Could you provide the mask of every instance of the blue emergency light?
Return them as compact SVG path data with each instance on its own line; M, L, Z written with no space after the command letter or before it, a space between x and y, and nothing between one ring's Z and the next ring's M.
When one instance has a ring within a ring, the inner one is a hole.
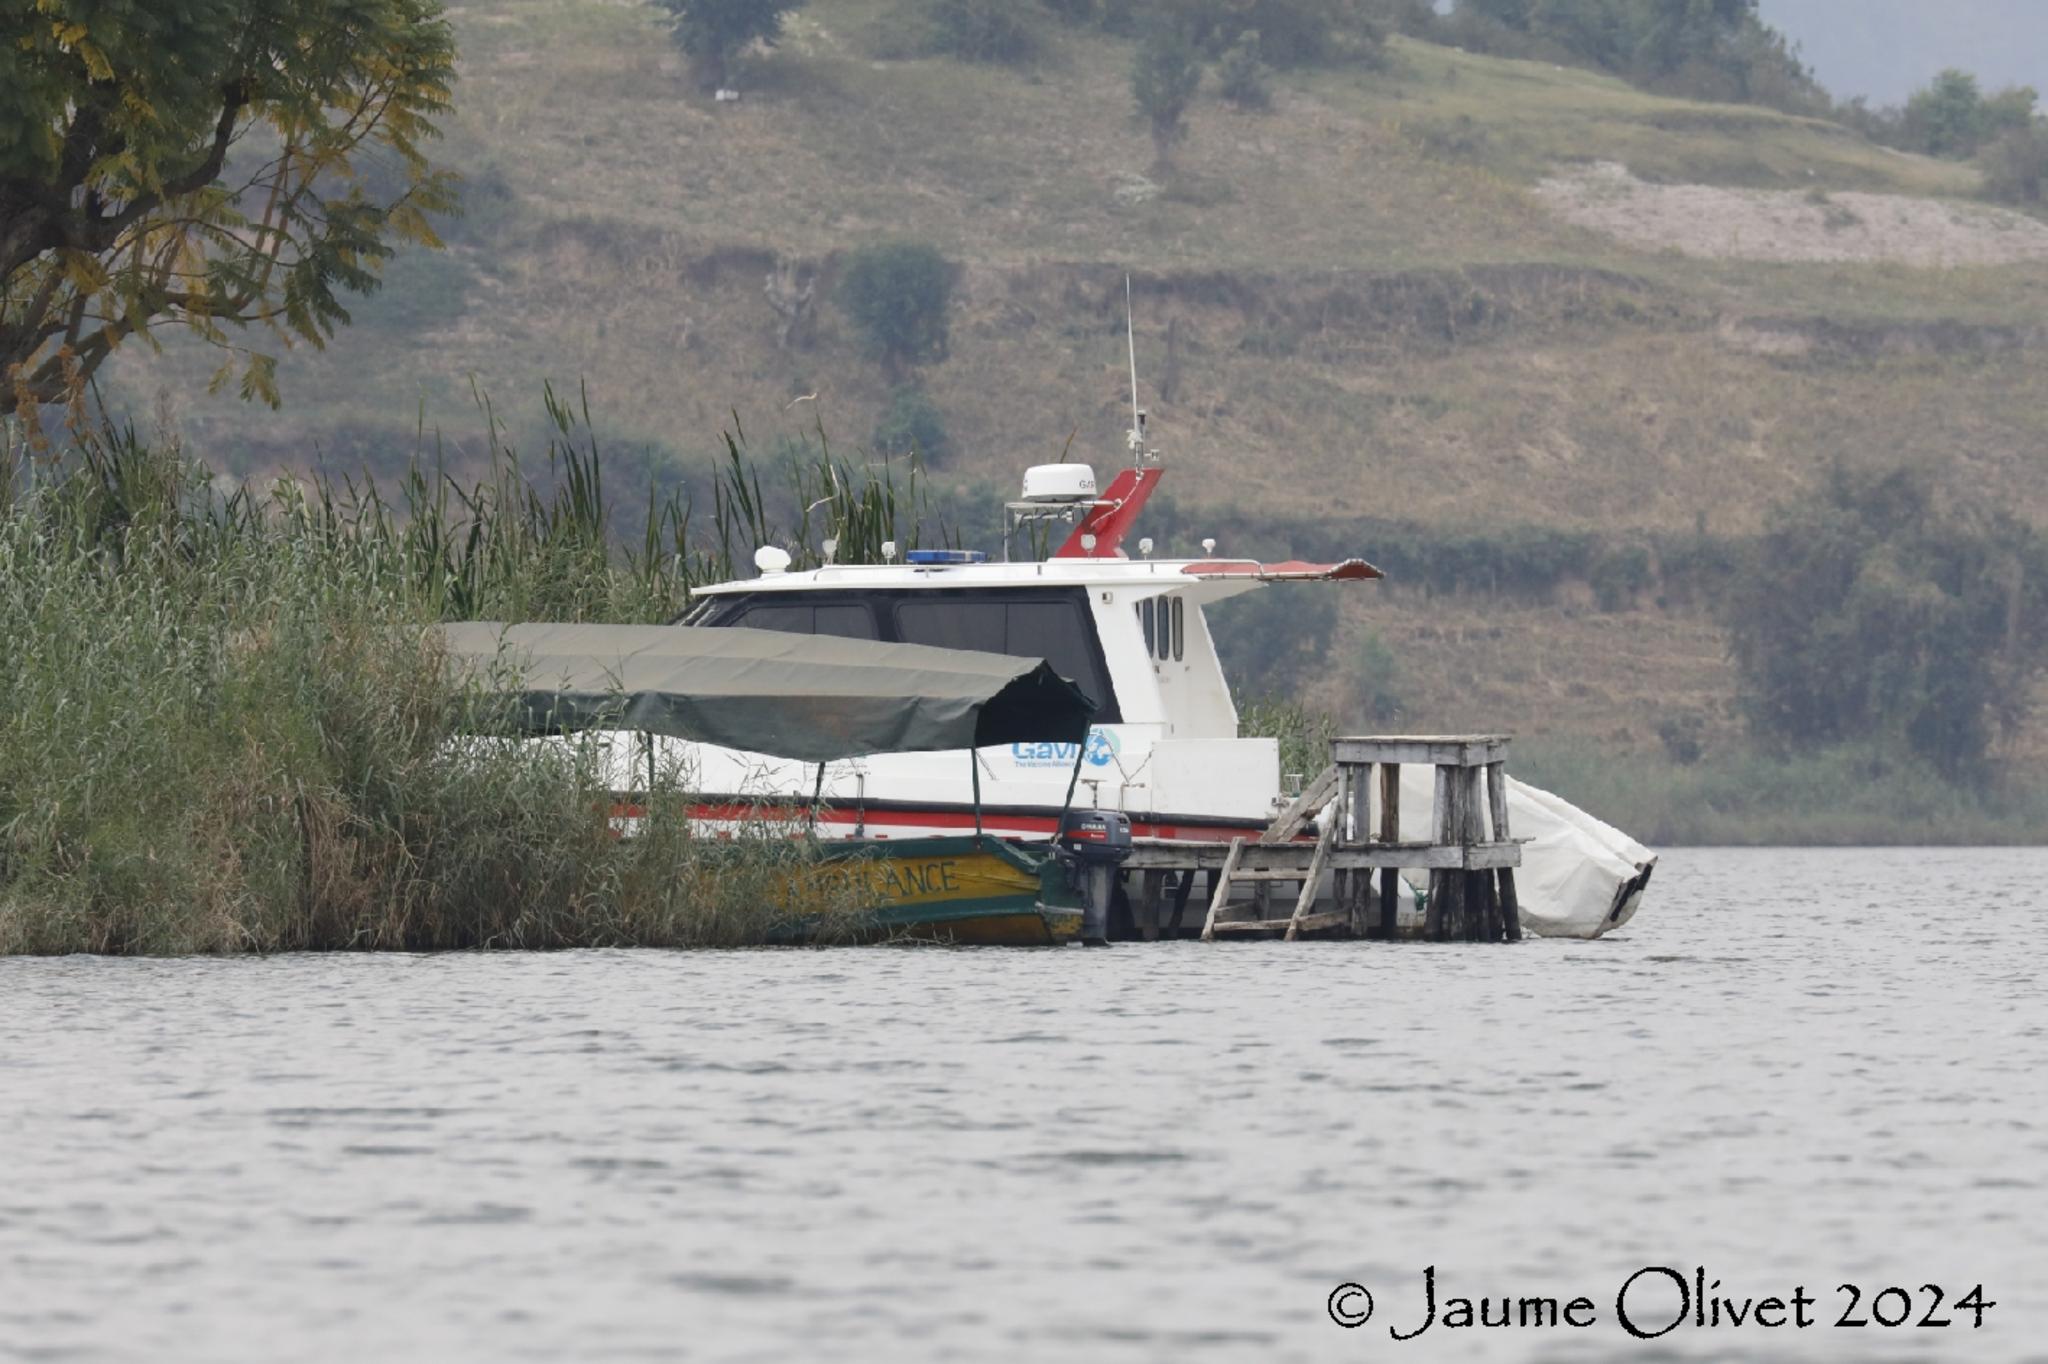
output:
M986 561L986 554L981 551L942 549L919 549L908 551L906 558L908 564L922 566L952 565L982 563Z

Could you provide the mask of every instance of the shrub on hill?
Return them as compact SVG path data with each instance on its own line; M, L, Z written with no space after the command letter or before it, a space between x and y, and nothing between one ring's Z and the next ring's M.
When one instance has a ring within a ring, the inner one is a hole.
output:
M902 0L885 15L878 54L890 58L941 56L982 63L1021 65L1036 59L1040 44L1030 9L1011 0Z
M1246 111L1264 110L1272 106L1266 66L1260 57L1257 33L1247 30L1223 54L1218 67L1219 91L1224 99L1239 109Z
M2015 204L2038 205L2044 203L2044 190L2048 190L2048 125L2039 120L2030 120L2026 126L2008 131L1987 147L1980 158L1985 174L1985 193L1990 197Z
M2048 666L2048 540L2005 513L1943 496L1924 474L1909 469L1878 478L1837 471L1819 495L1774 512L1752 571L1734 577L1722 602L1743 705L1758 736L1786 748L1812 748L1847 741L1877 741L1920 756L1954 779L1980 772L1996 738L2014 733L2024 718L2034 683Z
M1147 125L1155 147L1155 173L1169 170L1172 149L1185 135L1184 113L1200 85L1202 71L1193 48L1181 28L1157 24L1140 44L1133 58L1131 88L1138 118Z
M874 453L885 456L916 456L929 466L943 463L951 454L951 439L940 410L922 390L912 385L895 389L874 431L871 444Z
M804 0L655 0L656 5L670 15L673 21L672 36L678 47L690 58L700 87L714 91L728 85L730 58L755 41L772 46L780 34L785 15L799 8Z
M860 330L870 352L880 359L892 377L899 377L915 364L944 359L948 345L948 313L952 286L952 270L936 249L926 244L900 242L855 250L846 262L837 295L839 303Z
M1696 98L1760 103L1793 112L1818 113L1828 109L1829 101L1782 34L1761 20L1757 0L1460 0L1434 36L1471 48L1510 56L1581 62L1613 72L1647 87Z

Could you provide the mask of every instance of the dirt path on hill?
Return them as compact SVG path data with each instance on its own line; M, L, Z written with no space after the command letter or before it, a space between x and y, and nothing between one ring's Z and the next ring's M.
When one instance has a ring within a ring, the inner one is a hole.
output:
M1694 257L1795 262L1887 262L1926 267L1992 266L2048 258L2048 223L1996 206L1905 196L1855 192L1777 191L1647 183L1614 162L1598 162L1543 180L1534 192L1559 217L1647 250L1675 250Z

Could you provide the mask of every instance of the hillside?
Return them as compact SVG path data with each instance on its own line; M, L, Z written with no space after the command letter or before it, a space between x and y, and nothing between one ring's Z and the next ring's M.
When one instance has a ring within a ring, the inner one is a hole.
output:
M116 391L168 412L191 446L246 471L388 463L435 427L458 458L480 428L472 381L515 423L537 418L539 381L585 382L606 440L678 478L701 467L736 409L758 448L821 421L841 448L864 443L889 389L829 300L786 350L762 283L778 265L821 272L823 299L848 248L894 237L932 242L959 268L950 356L924 376L956 447L938 481L986 500L1065 447L1110 466L1127 423L1121 281L1136 276L1139 354L1180 528L1227 525L1226 551L1279 551L1305 525L1322 534L1395 522L1427 534L1587 532L1621 544L1681 534L1740 535L1832 465L1938 464L2048 523L2047 416L2033 383L2048 334L2048 227L1974 202L1975 170L1880 149L1832 125L1756 109L1658 98L1604 76L1396 39L1385 67L1288 72L1269 114L1241 114L1205 94L1171 176L1151 179L1151 143L1130 116L1128 44L1047 25L1042 60L1021 68L885 59L891 0L812 0L780 48L743 64L740 103L714 106L695 94L646 5L595 0L498 0L455 8L464 72L442 157L469 178L469 211L443 253L406 257L328 352L287 357L280 412L191 397L204 356L124 357ZM1732 678L1702 596L1644 585L1615 597L1565 579L1536 592L1429 596L1398 581L1347 601L1332 661L1343 669L1372 632L1398 655L1404 714L1431 724L1486 724L1652 750L1669 714L1693 716L1713 742L1733 732ZM1337 710L1353 706L1350 683L1323 681L1311 693Z

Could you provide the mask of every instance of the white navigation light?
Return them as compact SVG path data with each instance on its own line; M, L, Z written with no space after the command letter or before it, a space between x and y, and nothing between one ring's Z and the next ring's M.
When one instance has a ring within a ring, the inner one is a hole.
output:
M1154 540L1150 537L1142 537L1139 542L1139 548L1141 556L1149 558L1154 549Z
M821 545L825 563L829 565L834 563L838 544L837 538L829 537L822 540Z
M897 544L893 539L882 542L881 551L885 563L893 563L897 553Z
M771 545L763 545L754 552L754 563L758 570L765 576L781 574L787 571L792 561L789 553L778 547Z
M1055 463L1033 466L1027 469L1023 481L1023 501L1054 504L1093 501L1097 495L1097 484L1092 466L1080 463Z
M1213 538L1205 538L1200 542L1206 556L1213 556L1217 541Z
M1083 533L1080 538L1083 551L1092 554L1098 543L1097 538L1093 533Z

